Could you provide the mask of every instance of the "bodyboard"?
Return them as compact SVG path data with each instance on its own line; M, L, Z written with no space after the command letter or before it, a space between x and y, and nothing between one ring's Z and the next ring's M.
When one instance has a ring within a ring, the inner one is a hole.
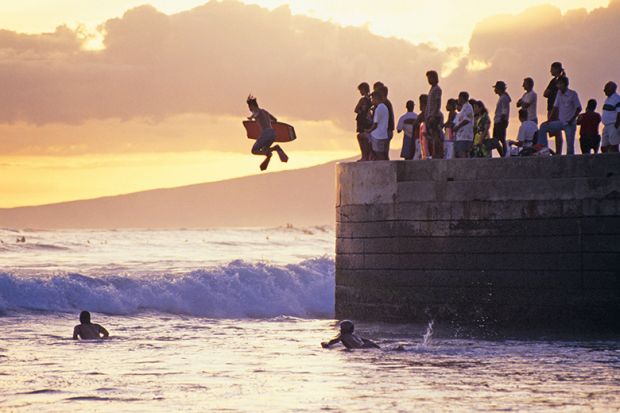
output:
M275 122L271 124L276 134L276 142L290 142L296 139L296 135L294 127L288 124L280 122ZM255 140L260 137L260 127L256 121L251 121L245 120L243 124L246 130L247 138Z

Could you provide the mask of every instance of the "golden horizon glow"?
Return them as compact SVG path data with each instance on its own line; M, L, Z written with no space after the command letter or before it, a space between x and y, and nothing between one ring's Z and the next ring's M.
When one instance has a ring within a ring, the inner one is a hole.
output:
M6 123L0 123L0 208L35 205L215 181L256 174L261 158L248 154L252 143L245 138L240 122L247 114L240 90L229 90L240 84L254 86L254 79L248 81L233 52L251 32L250 22L259 12L237 13L235 7L226 7L219 18L231 16L228 24L243 16L241 43L222 42L220 53L228 69L206 73L212 66L208 56L197 62L195 55L208 31L190 32L177 56L167 48L166 70L155 71L142 90L130 81L143 80L130 69L148 67L150 55L136 56L136 50L147 50L154 36L144 34L152 16L141 13L118 32L115 54L80 52L73 32L64 29L62 37L29 35L12 50L12 36L8 36L7 68L15 61L29 72L24 77L33 89L23 93L8 81L5 97L18 96L4 111ZM451 0L377 1L360 0L240 0L244 4L255 4L272 10L286 4L294 16L308 16L340 25L363 27L369 30L334 30L334 34L325 34L325 23L303 26L308 19L290 19L287 13L262 13L262 24L293 21L308 31L300 44L290 43L286 58L297 57L299 44L312 45L303 51L303 64L295 69L308 79L277 77L276 64L265 66L262 90L252 89L281 120L294 124L300 139L284 147L292 158L288 166L273 162L270 171L301 168L356 155L357 147L352 109L357 97L355 87L360 80L384 80L389 85L396 116L402 114L404 102L427 90L422 71L412 81L411 72L423 64L441 70L444 78L454 72L466 78L471 92L491 106L493 99L488 73L506 77L513 100L519 95L523 68L514 68L511 52L493 42L498 38L493 34L470 46L469 41L477 24L486 21L475 33L502 29L484 19L501 14L518 14L531 7L550 4L564 12L577 8L591 10L608 5L610 0L480 0L475 7ZM60 25L79 30L85 50L103 49L101 25L135 7L148 3L167 15L181 13L192 18L190 9L204 4L207 0L110 0L96 4L79 0L24 0L0 4L0 29L33 34L52 32ZM358 39L374 42L374 54L389 46L383 64L365 71L355 67L369 61L361 48L350 54L347 48L365 47ZM596 82L611 79L617 72L615 64L597 65ZM463 88L462 78L442 79L445 96L453 95ZM29 47L44 38L53 40L44 46L55 52L41 60ZM313 40L336 43L346 36L345 49L315 50ZM548 72L546 52L534 74L539 89ZM209 79L194 90L214 91L217 99L205 100L192 89L195 79ZM577 71L580 61L572 61L571 84L585 83L587 76ZM162 90L146 90L155 76L169 82ZM326 105L304 102L304 96L325 94ZM588 84L586 92L599 99L601 86ZM533 25L544 24L547 14L534 12ZM55 51L66 40L75 47L68 53ZM269 95L276 83L294 87L294 93L285 88ZM406 42L374 38L367 32L406 40ZM52 96L35 93L50 86ZM17 68L4 79L23 74ZM223 108L202 106L221 101ZM59 70L47 72L41 62ZM394 140L394 149L400 146L400 136ZM197 64L197 71L182 71ZM510 133L517 129L516 122L512 122ZM157 105L170 99L172 105ZM128 71L128 77L114 76ZM106 96L106 87L115 91ZM564 57L578 55L570 51ZM68 55L76 61L67 63ZM240 111L235 115L237 100Z
M68 157L41 156L37 157L20 156L0 158L0 164L3 172L0 176L0 208L40 205L124 194L148 190L168 188L239 178L257 174L260 158L242 153L204 151L187 153L154 153L123 155L116 154L106 155L84 155ZM290 163L284 165L274 158L268 172L275 172L305 168L337 160L356 156L354 151L304 151L295 153Z

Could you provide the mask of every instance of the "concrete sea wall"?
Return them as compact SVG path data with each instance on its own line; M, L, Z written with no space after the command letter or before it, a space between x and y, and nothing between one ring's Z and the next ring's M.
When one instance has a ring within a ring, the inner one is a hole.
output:
M336 314L339 318L415 322L437 321L462 325L493 325L518 328L567 326L597 331L607 330L620 331L620 154L534 158L487 159L342 163L337 165Z

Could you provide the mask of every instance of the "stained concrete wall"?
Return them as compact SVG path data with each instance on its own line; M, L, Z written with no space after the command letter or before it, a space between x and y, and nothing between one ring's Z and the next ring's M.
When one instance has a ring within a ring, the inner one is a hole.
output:
M337 164L336 315L341 318L426 322L430 319L462 325L492 324L510 327L556 327L564 325L593 330L620 330L620 154L539 158L486 159L344 163Z

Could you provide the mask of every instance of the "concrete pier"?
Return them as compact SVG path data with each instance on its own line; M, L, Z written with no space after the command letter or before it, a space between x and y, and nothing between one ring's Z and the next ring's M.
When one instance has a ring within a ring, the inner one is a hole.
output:
M435 321L463 325L494 325L512 328L567 327L597 331L620 331L620 155L591 155L536 158L363 162L337 164L336 314L338 318L415 322Z

